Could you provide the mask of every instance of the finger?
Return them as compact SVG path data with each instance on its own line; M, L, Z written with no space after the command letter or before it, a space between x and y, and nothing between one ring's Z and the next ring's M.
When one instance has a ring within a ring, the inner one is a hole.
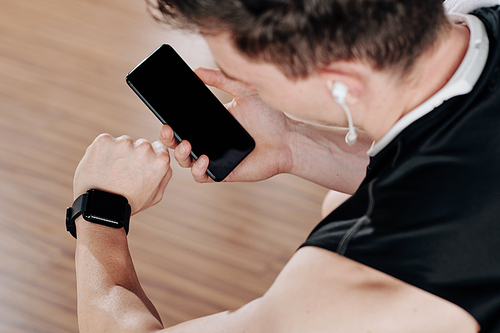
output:
M167 125L163 125L160 131L159 139L163 142L163 144L172 149L175 149L179 143L178 142L175 138L174 133L171 127Z
M121 136L116 138L115 140L118 142L127 142L132 143L133 141L133 139L128 135L123 135ZM107 136L106 134L105 136Z
M160 141L156 141L152 143L152 147L157 157L159 157L163 155L164 154L169 155L168 150L168 148Z
M109 141L114 139L113 136L107 133L103 133L96 137L96 139L92 142L103 141Z
M131 137L127 135L123 135L119 137L118 137L111 142L113 144L108 147L113 147L113 151L117 154L120 154L128 152L130 148L136 147L135 143ZM142 140L138 143L143 143Z
M170 168L170 155L168 149L163 143L159 141L156 141L151 144L157 160L159 164L168 167L169 170Z
M172 176L172 169L169 167L164 177L160 183L157 190L155 197L154 202L155 205L161 201L164 195L164 193L169 182Z
M203 155L199 157L197 161L193 163L191 170L191 172L195 181L199 183L203 183L214 182L206 172L209 164L209 160L207 156Z
M149 148L150 146L151 145L149 141L143 138L136 140L133 144L135 148L142 146Z
M191 152L191 146L189 142L185 140L184 140L175 148L174 152L174 156L178 163L181 167L188 168L192 166L193 162L193 160L190 154Z
M169 166L166 170L166 171L163 177L155 191L150 199L150 201L139 210L134 212L133 214L136 214L148 208L157 204L163 199L166 188L172 176L172 170Z
M102 133L94 139L94 141L87 147L86 152L87 153L92 150L95 149L96 146L108 145L115 139L110 134L106 133Z
M203 68L196 68L195 72L205 84L209 85L226 92L234 96L242 96L250 94L255 92L249 86L243 83L230 78L225 75L219 70L215 70Z

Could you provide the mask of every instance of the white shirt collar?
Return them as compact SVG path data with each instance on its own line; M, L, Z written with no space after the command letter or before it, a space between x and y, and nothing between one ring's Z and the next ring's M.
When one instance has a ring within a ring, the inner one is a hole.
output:
M500 5L500 0L445 0L443 4L446 11L450 13L461 13L465 14L470 13L475 10L480 8L487 7L491 7L496 5Z
M470 31L470 36L469 47L461 64L455 73L445 86L430 98L426 101L400 119L379 141L374 143L367 153L370 156L375 156L384 148L401 132L412 123L433 110L447 100L453 97L466 94L470 92L479 78L483 70L487 60L489 49L489 42L485 28L482 22L476 17L472 15L457 14L450 15L451 20L461 20L467 25Z

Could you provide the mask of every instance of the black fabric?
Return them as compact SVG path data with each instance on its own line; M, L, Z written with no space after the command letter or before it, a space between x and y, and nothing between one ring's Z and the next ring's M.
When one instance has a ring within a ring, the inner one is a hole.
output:
M500 8L492 7L474 12L485 24L490 42L490 54L485 68L473 91L467 95L454 97L408 127L385 148L370 161L366 178L356 193L321 222L313 231L303 246L316 246L337 252L457 304L473 315L482 327L481 332L500 332L500 67L500 52L498 40L500 33Z

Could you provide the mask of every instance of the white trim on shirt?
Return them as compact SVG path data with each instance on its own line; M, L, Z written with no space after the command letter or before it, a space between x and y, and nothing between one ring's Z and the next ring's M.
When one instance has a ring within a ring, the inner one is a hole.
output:
M468 26L470 33L469 47L462 62L455 73L445 86L430 98L426 101L400 119L378 142L374 142L372 146L367 153L370 156L374 156L384 148L401 132L412 123L430 112L447 100L453 97L466 94L470 92L479 78L483 70L487 60L489 49L489 42L484 25L478 18L472 15L456 14L450 14L450 19L455 20L459 20Z

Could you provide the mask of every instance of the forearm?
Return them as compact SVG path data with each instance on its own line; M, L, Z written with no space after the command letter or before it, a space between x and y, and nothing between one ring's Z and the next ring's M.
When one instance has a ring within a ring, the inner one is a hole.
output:
M127 240L124 229L115 229L84 221L81 217L77 219L76 271L77 275L78 312L80 332L152 332L162 329L161 320L156 310L143 291L137 277L128 248Z
M368 137L359 131L357 143L350 148L345 142L346 130L341 128L335 128L316 126L294 122L293 121L294 129L290 135L290 147L292 158L292 165L290 173L318 184L334 190L350 194L354 193L366 175L366 168L369 162L369 158L366 152L370 149L371 142Z

